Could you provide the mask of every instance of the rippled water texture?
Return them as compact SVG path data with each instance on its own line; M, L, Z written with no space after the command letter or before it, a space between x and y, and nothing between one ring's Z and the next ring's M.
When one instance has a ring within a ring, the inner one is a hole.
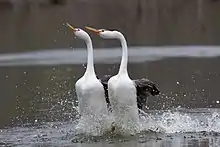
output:
M83 122L79 119L77 107L77 102L74 90L75 81L83 74L84 70L86 58L85 51L76 49L72 50L56 50L21 53L0 54L0 83L1 92L0 115L0 146L95 146L117 147L122 146L136 147L148 146L155 147L159 146L164 147L175 147L182 146L195 147L199 146L204 147L208 146L213 147L217 147L220 143L220 120L219 97L219 88L220 74L219 69L220 57L220 48L208 46L185 46L180 47L138 47L129 49L129 73L132 78L146 77L158 84L161 91L161 95L156 97L149 97L146 109L140 115L141 120L140 125L140 132L134 135L118 133L107 128L103 134L99 133L99 126L92 123L82 125ZM114 49L100 49L95 51L96 71L99 77L108 74L115 74L118 70L121 51L116 48Z
M88 135L89 132L79 133L76 128L77 120L73 121L61 122L45 122L39 125L37 121L33 124L27 124L20 127L15 127L6 129L2 129L0 137L2 145L40 145L49 146L47 145L56 146L69 146L73 145L80 146L84 144L86 146L131 146L141 146L146 145L153 146L192 146L211 145L218 145L220 142L219 132L220 124L220 114L218 109L197 109L187 110L183 109L181 110L157 111L149 111L149 115L144 117L142 115L142 131L139 133L133 136L127 134L127 135L116 134L109 132L101 136L97 135L96 136ZM89 129L96 129L98 128L93 128L91 123Z

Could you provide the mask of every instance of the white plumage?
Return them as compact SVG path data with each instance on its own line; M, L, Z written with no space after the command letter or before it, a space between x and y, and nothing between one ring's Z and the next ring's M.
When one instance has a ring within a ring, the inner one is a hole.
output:
M108 39L116 39L120 40L122 47L122 58L120 68L118 74L110 78L108 82L108 93L109 98L112 108L113 113L115 117L115 122L116 126L124 127L128 128L132 127L132 128L137 126L138 124L139 118L138 114L137 99L136 88L135 84L129 77L127 70L127 64L128 56L127 45L125 37L120 32L116 31L112 31L104 30L105 29L98 30L88 27L86 28L95 32L103 38Z
M128 76L128 75L123 74L119 74L109 79L108 83L109 91L109 98L116 121L115 123L118 125L122 124L123 126L124 124L127 126L125 127L129 127L126 125L128 123L130 123L135 126L136 125L137 125L139 117L138 116L138 112L136 94L136 88L135 86Z
M114 31L103 31L105 32L100 32L100 36L104 38L115 38L120 40L122 45L122 58L120 68L118 74L109 79L108 83L109 91L109 99L112 106L112 109L114 114L116 118L116 125L125 125L125 127L134 127L137 125L139 118L138 114L137 101L136 89L135 84L130 78L127 72L127 57L128 59L127 52L127 46L126 41L124 37L120 32Z
M67 24L74 32L75 36L85 41L87 48L88 55L87 60L87 65L86 70L83 76L76 82L75 87L79 103L79 112L82 118L83 117L98 118L98 117L103 116L107 116L108 112L107 106L105 98L103 85L101 83L96 77L93 60L93 49L92 42L90 37L86 32L81 29L72 27L71 25Z
M104 90L102 85L98 79L94 76L85 75L79 79L76 83L75 85L76 93L78 98L79 104L79 112L81 116L97 116L97 117L108 114L107 107L104 95Z

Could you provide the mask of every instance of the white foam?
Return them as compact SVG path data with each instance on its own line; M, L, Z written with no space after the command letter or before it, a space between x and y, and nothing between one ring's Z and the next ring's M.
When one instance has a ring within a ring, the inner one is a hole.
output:
M156 132L165 133L176 133L203 132L220 132L220 113L218 112L212 112L211 114L197 113L199 114L195 113L199 116L195 116L194 113L182 113L178 111L173 112L171 111L167 111L169 112L164 112L161 114L152 115L144 117L143 121L142 122L142 129L145 130L151 130Z
M35 127L31 126L27 126L4 129L0 130L0 140L6 143L13 143L14 145L25 144L31 144L38 143L46 139L50 142L54 143L65 144L69 142L73 139L80 142L91 140L92 141L96 141L91 136L103 137L102 135L108 138L112 135L107 128L100 126L99 125L98 121L87 121L83 120L82 122L78 121L70 122L56 122L44 123L43 125ZM193 109L189 110L185 109L181 111L177 110L161 111L154 111L148 112L146 116L142 112L141 119L141 131L145 132L150 130L156 133L161 134L179 133L180 134L185 133L214 132L220 133L220 109ZM127 137L126 135L116 131L120 139L120 135ZM108 120L109 124L113 121ZM127 134L128 135L132 134Z
M199 110L195 109L192 109L190 113L184 113L177 110L173 111L169 110L170 111L159 111L153 114L151 113L147 113L142 111L140 117L140 123L141 129L137 132L147 131L151 131L159 133L188 133L209 132L216 132L220 133L220 115L219 110L215 109L210 109L208 114L207 112L204 113ZM98 127L95 125L91 125L94 123L90 121L88 125L89 127L90 125L90 131L86 130L82 133L88 134L87 133L95 130L96 132L101 132L100 130L98 131L97 130ZM110 125L112 122L112 118L111 121L111 123L109 118L109 120L108 127L104 129L107 133L110 129ZM126 132L129 134L122 134L125 135L134 135L128 131ZM102 129L102 134L95 133L97 134L95 135L100 135L104 134ZM127 131L125 127L123 133ZM194 110L197 113L193 113ZM122 133L119 130L118 133ZM84 123L86 122L88 121L84 121ZM85 128L85 126L81 127Z

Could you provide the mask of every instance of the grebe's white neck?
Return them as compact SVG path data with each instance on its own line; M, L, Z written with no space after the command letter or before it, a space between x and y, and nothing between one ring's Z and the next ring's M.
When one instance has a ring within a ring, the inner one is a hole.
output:
M87 64L86 71L84 75L91 76L92 76L96 77L94 69L93 53L93 47L92 42L90 37L88 36L89 37L85 40L87 47Z
M117 31L118 37L119 41L120 40L122 48L122 57L120 66L118 74L128 74L127 69L128 55L127 43L125 38L122 33L118 32Z

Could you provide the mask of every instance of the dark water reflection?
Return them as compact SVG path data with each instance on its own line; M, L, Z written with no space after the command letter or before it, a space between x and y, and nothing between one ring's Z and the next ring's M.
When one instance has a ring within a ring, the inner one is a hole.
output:
M61 101L66 101L65 107L60 108L59 113L63 113L63 111L75 111L71 109L72 103L72 99L74 99L74 85L76 81L84 72L84 67L81 65L61 65L63 66L23 67L4 67L0 68L0 77L2 94L1 95L0 111L1 127L11 124L13 119L16 123L16 116L19 120L26 121L30 121L36 118L46 119L56 119L59 115L52 116L49 112L54 105L58 105ZM218 88L218 83L220 76L220 74L218 70L220 58L203 59L201 58L196 59L190 58L172 58L158 61L134 64L133 62L129 66L129 70L131 78L140 78L146 76L151 80L156 82L159 86L162 92L161 96L149 98L148 105L149 109L167 109L179 107L190 108L198 108L219 107L219 104L215 101L219 101ZM96 64L97 75L102 76L106 74L115 74L118 69L118 64L110 65L112 64Z
M205 146L215 147L219 142L219 138L218 134L189 133L181 134L170 134L172 135L157 133L152 135L148 133L138 137L138 139L130 139L124 142L119 140L112 142L103 141L84 143L79 142L72 144L71 141L73 139L61 131L66 127L70 130L74 125L71 123L63 127L62 122L71 122L75 120L76 116L76 110L73 105L76 105L74 89L74 85L76 81L84 72L84 66L80 65L59 65L39 66L21 66L1 67L0 70L1 101L0 106L0 128L2 128L0 135L1 145L9 143L20 145L24 145L25 139L16 140L25 136L31 137L27 141L27 146L31 144L30 140L34 140L35 146L95 146L118 146L135 146L139 147L146 146L175 147L179 146L196 147L207 147ZM150 97L148 100L148 106L147 111L164 110L176 108L218 108L220 107L218 94L220 77L219 65L220 61L220 57L206 58L191 58L184 57L180 58L170 58L154 61L148 61L140 63L129 63L129 71L130 75L133 79L147 76L151 80L157 83L161 90L162 94L157 97ZM106 64L98 63L95 65L98 76L102 76L106 74L115 74L119 67L118 63L112 64ZM54 128L48 127L45 129L40 126L42 125L48 122L55 123L62 123ZM53 132L45 135L35 137L40 131L42 135L46 132ZM25 127L26 123L30 123L31 127ZM36 130L32 126L33 125L39 126ZM201 109L205 112L209 109ZM186 109L182 111L187 114ZM16 129L15 126L21 126ZM60 139L64 137L69 139ZM193 111L193 115L197 114Z
M20 120L24 121L28 119L32 120L36 117L47 119L50 119L48 111L62 100L66 100L66 106L62 109L67 109L71 112L72 99L74 99L74 87L75 81L84 73L84 67L81 65L63 65L61 66L49 66L39 67L41 66L33 67L28 66L26 67L4 67L0 68L1 93L0 116L1 121L0 124L1 127L11 124L13 119L16 123L16 117ZM149 98L148 105L150 109L169 109L174 107L195 108L219 107L219 104L215 101L219 101L218 88L220 74L218 69L220 60L219 57L206 59L198 58L197 59L189 58L171 58L152 62L138 63L130 63L129 68L130 76L135 79L147 76L150 80L157 82L162 92L161 96ZM106 74L116 74L119 64L110 65L112 64L96 64L97 75L102 76ZM51 119L54 119L60 115L55 115ZM23 116L23 120L19 118Z

